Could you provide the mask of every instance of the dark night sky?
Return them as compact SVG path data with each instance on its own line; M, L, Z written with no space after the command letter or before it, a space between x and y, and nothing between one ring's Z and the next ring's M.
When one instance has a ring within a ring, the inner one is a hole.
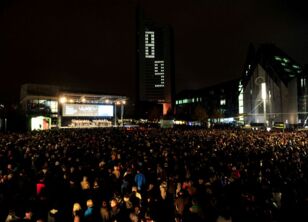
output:
M85 88L90 88L111 93L133 96L135 92L135 12L136 4L134 0L114 0L108 1L90 0L86 1L76 0L0 0L0 73L1 77L0 98L17 98L21 83L36 83L57 84ZM249 43L274 43L301 64L308 63L308 19L306 15L304 1L296 0L194 0L187 1L171 0L146 0L141 2L146 15L155 21L171 25L174 29L175 39L174 45L175 51L176 91L199 88L235 78L240 76Z

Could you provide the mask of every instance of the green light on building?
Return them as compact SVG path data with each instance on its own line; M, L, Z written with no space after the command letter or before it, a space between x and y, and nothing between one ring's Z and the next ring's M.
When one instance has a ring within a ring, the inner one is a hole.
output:
M301 68L297 65L292 65L292 67L296 69L300 69Z
M283 69L287 72L291 72L291 70L287 68Z
M286 58L283 58L283 61L286 63L290 62L290 60Z
M278 56L276 56L274 57L276 61L281 61L281 58Z

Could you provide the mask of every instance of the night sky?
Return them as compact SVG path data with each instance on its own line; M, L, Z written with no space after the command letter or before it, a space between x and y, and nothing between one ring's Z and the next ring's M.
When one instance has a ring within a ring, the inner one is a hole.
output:
M98 0L1 0L0 7L0 99L18 99L20 86L24 83L34 83L57 84L81 88L86 88L133 97L135 92L136 74L136 55L135 51L136 41L135 31L136 27L136 0L112 0L108 1ZM187 1L171 0L146 0L140 1L146 16L157 22L171 25L174 31L176 90L178 92L184 89L196 89L239 77L241 73L250 41L255 45L262 43L273 43L287 53L300 64L308 64L308 18L304 1L296 0L194 0Z

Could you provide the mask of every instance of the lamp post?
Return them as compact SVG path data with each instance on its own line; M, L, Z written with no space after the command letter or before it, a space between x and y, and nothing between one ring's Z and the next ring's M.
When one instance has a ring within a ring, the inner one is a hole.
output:
M121 126L123 126L124 125L123 120L124 110L124 106L126 103L126 101L124 100L122 101L121 102Z
M63 113L63 107L66 102L67 102L67 98L64 96L63 96L59 98L58 109L58 127L60 128L62 125L62 114L60 113Z
M117 126L117 105L121 105L121 117L120 115L121 122L121 126L123 126L123 122L124 110L124 106L126 103L126 101L124 100L117 100L115 101L114 102L115 115L114 122L114 126Z
M116 128L117 124L117 103L115 100L114 105L115 108L113 109L115 110L114 115L114 125Z

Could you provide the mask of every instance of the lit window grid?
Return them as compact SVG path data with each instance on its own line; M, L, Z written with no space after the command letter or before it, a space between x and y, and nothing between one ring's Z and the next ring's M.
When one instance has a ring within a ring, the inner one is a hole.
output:
M148 58L155 58L155 43L154 45L155 39L155 33L152 31L146 31L145 34L145 57ZM150 42L149 39L151 40ZM148 37L150 36L150 38ZM150 51L149 49L150 47Z
M157 60L153 63L158 64L164 64L164 61L162 60Z
M164 84L155 84L155 88L163 88L164 86Z

